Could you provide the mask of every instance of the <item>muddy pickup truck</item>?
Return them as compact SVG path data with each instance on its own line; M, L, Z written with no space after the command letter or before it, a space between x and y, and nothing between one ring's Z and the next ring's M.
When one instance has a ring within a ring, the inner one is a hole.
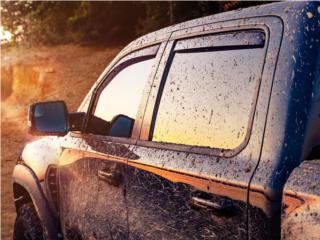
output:
M32 133L45 136L26 144L13 171L13 190L17 216L14 228L14 240L32 239L241 239L320 239L320 20L320 2L276 3L214 15L178 24L149 34L134 41L124 48L100 76L75 113L68 113L66 105L63 101L40 102L31 105L29 111L29 126Z

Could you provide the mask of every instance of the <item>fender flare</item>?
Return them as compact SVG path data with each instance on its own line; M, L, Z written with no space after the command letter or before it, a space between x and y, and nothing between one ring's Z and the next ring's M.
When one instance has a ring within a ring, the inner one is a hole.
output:
M285 184L282 201L281 230L281 235L282 239L319 239L320 229L320 185L318 184L320 177L320 159L316 159L314 160L305 160L296 168L293 171Z
M40 219L43 229L45 235L48 240L57 240L59 235L59 231L52 213L51 212L48 203L42 190L40 183L38 179L34 173L30 168L26 166L21 164L17 164L14 169L13 174L12 181L12 185L16 183L22 186L27 191L30 196L37 213Z

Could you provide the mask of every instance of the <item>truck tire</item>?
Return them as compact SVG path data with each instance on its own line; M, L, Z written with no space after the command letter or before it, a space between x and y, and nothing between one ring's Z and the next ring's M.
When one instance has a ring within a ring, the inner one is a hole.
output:
M42 227L38 216L32 203L26 203L21 206L18 212L18 214L15 221L14 227L13 240L44 240Z

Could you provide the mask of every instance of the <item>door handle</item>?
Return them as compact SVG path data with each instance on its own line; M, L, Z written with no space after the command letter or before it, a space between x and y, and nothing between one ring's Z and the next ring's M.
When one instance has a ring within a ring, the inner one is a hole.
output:
M98 179L101 180L102 180L110 184L111 185L118 187L122 182L123 181L123 177L121 173L117 171L113 171L109 170L105 169L107 170L98 170Z
M189 203L192 208L199 210L205 210L210 211L214 214L218 216L222 216L230 217L236 215L236 213L237 207L233 204L231 200L226 199L222 199L219 201L213 201L205 199L198 197L191 197L191 199Z

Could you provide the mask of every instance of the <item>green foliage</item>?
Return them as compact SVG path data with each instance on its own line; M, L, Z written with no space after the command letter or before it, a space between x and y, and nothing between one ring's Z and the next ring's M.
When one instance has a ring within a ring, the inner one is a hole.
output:
M135 37L136 33L134 27L138 22L141 16L144 16L144 7L142 4L133 2L103 2L75 1L69 2L47 1L43 2L37 1L30 1L26 2L22 1L15 2L9 1L3 1L1 4L1 14L2 25L13 34L13 40L16 42L28 42L34 44L42 43L49 44L56 44L69 42L84 43L122 43Z
M122 44L131 40L138 36L161 28L176 23L199 17L237 8L259 4L262 2L243 2L239 1L229 2L204 2L200 1L188 2L114 2L71 1L69 2L62 1L1 1L1 23L5 29L11 32L15 43L27 43L35 45L39 43L50 44L59 44L69 42L99 44L103 43L110 44Z
M13 40L16 42L25 43L29 42L34 44L43 43L51 44L67 42L69 40L67 35L68 27L66 24L66 19L71 15L73 15L79 4L79 2L46 2L18 1L14 2L8 1L1 2L1 15L2 25L13 34Z
M256 2L248 1L179 1L169 2L143 2L146 7L146 17L141 20L136 32L140 34L144 34L158 29L167 26L189 20L226 11L267 3L269 2L255 1Z
M169 26L173 24L200 17L215 13L220 11L215 11L214 6L217 6L221 3L217 2L195 2L188 1L190 2L145 2L146 10L146 17L140 21L139 27L137 28L137 32L141 34L156 30L162 27Z

